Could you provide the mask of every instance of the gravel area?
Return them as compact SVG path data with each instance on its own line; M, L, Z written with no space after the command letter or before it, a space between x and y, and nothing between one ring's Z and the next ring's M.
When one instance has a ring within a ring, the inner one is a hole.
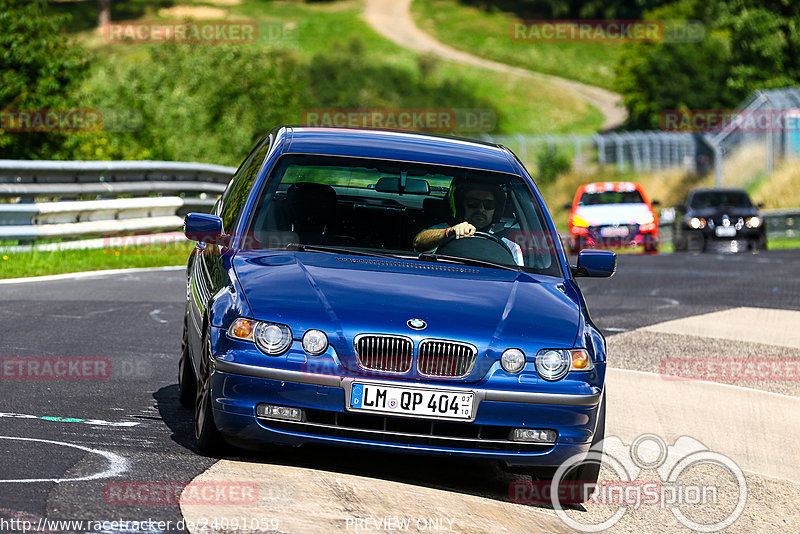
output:
M675 334L668 334L636 330L607 337L608 355L608 365L612 367L719 382L792 396L800 397L800 349L770 345Z

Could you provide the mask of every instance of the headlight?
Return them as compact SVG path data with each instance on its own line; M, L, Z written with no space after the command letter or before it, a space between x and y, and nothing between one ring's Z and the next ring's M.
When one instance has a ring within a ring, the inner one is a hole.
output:
M501 361L501 365L504 370L509 373L514 374L522 370L525 364L525 355L521 350L512 348L513 349L508 349L502 354Z
M288 349L292 342L292 333L288 326L280 324L259 322L255 330L255 337L256 345L264 352L269 355L274 356L280 355Z
M694 229L701 229L705 227L706 225L706 220L703 218L701 218L694 217L689 220L689 226Z
M564 377L570 369L570 359L567 351L559 350L546 350L538 353L536 357L535 364L537 372L543 379L550 381L555 381Z
M748 228L752 228L754 229L760 227L762 223L762 221L759 217L755 216L747 218L745 223Z
M594 368L592 359L588 352L584 349L547 349L539 351L536 357L536 369L538 374L544 379L550 381L556 381L564 377L569 371L588 371Z
M648 211L648 212L638 216L635 218L635 222L640 225L645 225L653 223L655 220L653 213Z
M328 340L326 334L319 330L312 330L307 330L302 339L302 345L305 351L310 355L314 356L324 353L328 346Z
M590 224L584 219L578 215L574 215L572 221L572 225L576 227L581 227L586 228L590 226Z

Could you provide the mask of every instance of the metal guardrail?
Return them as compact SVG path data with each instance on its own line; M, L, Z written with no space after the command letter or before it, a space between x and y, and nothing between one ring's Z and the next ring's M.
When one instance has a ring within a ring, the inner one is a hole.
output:
M771 238L790 237L788 238L800 237L800 208L793 208L791 209L783 209L763 210L759 213L764 217L768 239Z
M233 167L195 163L151 161L44 161L0 160L0 199L8 199L0 204L0 241L31 242L40 239L69 239L93 235L108 235L138 232L150 233L181 228L183 214L192 211L209 211L235 171ZM114 198L119 196L129 196L134 198Z

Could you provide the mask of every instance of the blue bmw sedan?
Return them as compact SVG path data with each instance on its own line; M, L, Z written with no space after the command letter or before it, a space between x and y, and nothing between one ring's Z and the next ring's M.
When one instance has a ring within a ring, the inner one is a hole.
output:
M570 267L543 198L520 160L505 147L455 138L391 131L281 126L259 141L239 168L211 214L188 214L184 234L198 243L188 262L185 321L179 373L180 401L194 407L197 444L202 453L223 455L229 443L252 448L265 443L297 446L311 443L409 453L459 456L498 461L510 470L550 472L603 439L606 341L590 319L576 276L612 276L617 261L613 253L586 249ZM573 479L594 482L598 466L587 462L576 467Z

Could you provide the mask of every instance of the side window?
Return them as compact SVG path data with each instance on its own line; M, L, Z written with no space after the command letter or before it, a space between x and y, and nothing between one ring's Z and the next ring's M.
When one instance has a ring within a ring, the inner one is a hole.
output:
M230 233L234 226L241 212L247 197L251 189L256 176L260 169L271 143L271 137L267 137L262 143L254 152L251 156L249 160L237 174L232 181L222 200L222 209L220 215L222 219L224 231Z

